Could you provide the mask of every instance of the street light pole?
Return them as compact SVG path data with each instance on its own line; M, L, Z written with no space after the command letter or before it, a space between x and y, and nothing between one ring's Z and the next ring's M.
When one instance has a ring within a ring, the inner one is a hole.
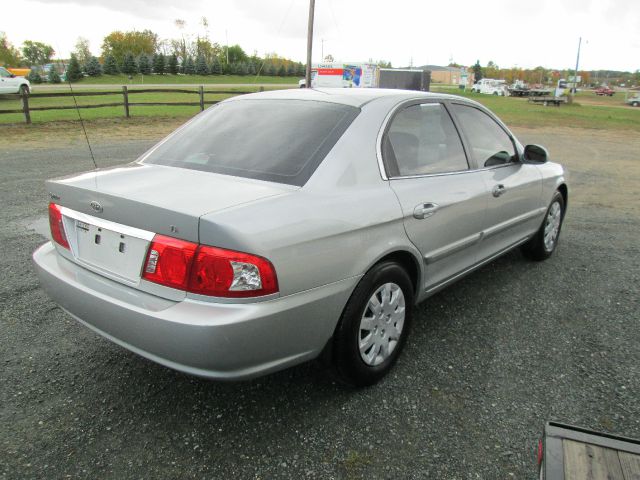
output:
M311 67L313 35L314 12L315 6L315 0L310 0L309 9L308 29L307 44L307 60L305 81L305 85L307 88L311 88Z
M574 86L572 91L574 95L577 91L577 86L578 82L577 77L578 79L578 71L580 55L581 43L581 37L579 37L578 51L577 52L576 65L574 75Z

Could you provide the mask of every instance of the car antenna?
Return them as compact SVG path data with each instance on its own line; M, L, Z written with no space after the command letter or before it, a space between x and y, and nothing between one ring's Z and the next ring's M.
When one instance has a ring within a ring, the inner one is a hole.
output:
M97 171L98 167L94 155L86 130L84 123L73 89L68 73L66 64L61 58L61 62L63 66L67 83L68 83L78 117L86 140L91 158L95 168Z

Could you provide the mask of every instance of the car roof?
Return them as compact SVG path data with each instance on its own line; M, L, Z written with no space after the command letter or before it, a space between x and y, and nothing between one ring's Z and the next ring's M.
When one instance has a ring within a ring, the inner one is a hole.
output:
M393 97L397 98L398 102L415 98L444 99L461 98L451 95L410 90L370 88L311 88L313 89L291 88L293 89L276 90L261 92L233 97L233 100L256 99L311 100L342 104L360 108L367 103L376 99Z

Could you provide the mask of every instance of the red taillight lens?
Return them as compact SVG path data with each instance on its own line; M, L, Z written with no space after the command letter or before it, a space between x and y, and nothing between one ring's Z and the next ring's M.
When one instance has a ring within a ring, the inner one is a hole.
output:
M262 296L278 292L278 283L274 267L269 261L261 257L225 249L201 245L157 234L150 245L142 277L149 281L203 295L236 298Z
M206 295L236 298L262 296L278 292L278 284L274 267L267 259L249 254L208 246L200 246L196 255L189 285L190 292Z
M62 214L60 208L57 204L50 203L48 208L49 214L49 218L50 228L53 240L58 244L66 249L70 249L70 248L65 232L63 222Z
M150 281L174 288L186 290L194 255L198 246L197 244L161 235L156 235L151 244L148 251L143 274L143 278Z

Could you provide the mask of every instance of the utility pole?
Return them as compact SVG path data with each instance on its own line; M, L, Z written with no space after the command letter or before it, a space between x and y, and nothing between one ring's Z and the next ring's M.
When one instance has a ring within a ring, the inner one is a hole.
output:
M579 37L579 42L577 54L576 64L574 76L574 86L572 90L572 92L575 96L577 89L578 80L577 82L580 53L581 43L581 37Z
M226 46L226 61L228 67L229 61L229 53L228 36L228 32L225 28Z
M314 14L315 4L315 0L310 0L309 9L308 29L307 44L307 60L305 81L305 85L307 88L311 88L311 70L312 54L313 32Z
M324 39L321 39L321 62L324 62Z

